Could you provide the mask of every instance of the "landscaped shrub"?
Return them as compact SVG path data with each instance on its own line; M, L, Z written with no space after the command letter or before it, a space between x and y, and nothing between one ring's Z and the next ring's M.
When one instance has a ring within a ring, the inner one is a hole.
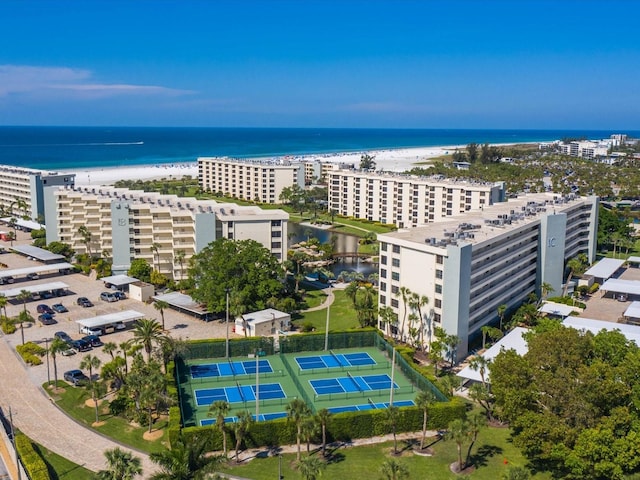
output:
M180 437L181 419L181 414L179 406L174 406L169 408L169 418L167 432L168 430L168 435L170 446L173 446Z
M586 304L582 302L578 301L571 297L552 297L547 299L547 301L555 303L563 304L571 306L575 306L583 309L586 308ZM593 284L596 285L598 284Z
M15 438L15 442L21 461L31 480L50 480L50 478L47 467L44 461L35 450L29 438L23 434L17 434Z
M589 294L593 294L593 293L597 292L600 287L600 284L596 282L594 283L593 283L589 289Z
M2 320L1 327L3 333L6 334L11 334L15 333L17 329L15 323L11 320L6 318Z
M18 345L16 349L21 356L25 362L31 365L39 365L43 363L40 357L45 355L46 351L45 349L32 342L28 342L23 345Z

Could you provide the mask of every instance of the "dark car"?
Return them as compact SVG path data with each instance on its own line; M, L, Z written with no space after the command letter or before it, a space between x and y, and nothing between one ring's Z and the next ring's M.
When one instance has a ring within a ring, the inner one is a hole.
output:
M48 305L44 304L39 304L36 309L38 313L45 313L53 315L54 313L54 311Z
M70 383L75 386L81 385L88 382L89 378L80 370L76 369L77 370L71 370L64 373L64 380Z
M123 300L127 299L127 297L125 293L121 291L118 290L118 291L113 292L113 295L119 300Z
M84 297L79 297L77 300L77 304L85 308L89 307L93 307L93 304L88 298Z
M44 325L52 325L57 323L52 314L46 313L44 313L38 316L38 320Z
M38 274L36 273L30 273L26 275L26 278L29 280L36 280L40 278Z
M61 331L54 333L54 336L64 341L65 343L70 344L72 341L71 337L65 332Z
M94 335L88 335L84 337L81 339L87 342L93 347L99 347L103 346L103 343L98 336Z
M53 294L58 297L67 295L67 290L63 288L59 289L57 289L53 290Z
M68 310L64 305L57 303L59 304L56 304L52 305L52 309L57 313L64 313L68 312Z
M79 352L83 352L88 351L92 349L92 347L90 343L82 339L78 340L75 340L71 342L70 346Z
M40 293L40 294L43 299L48 299L53 298L54 294L50 291L44 291Z
M104 301L110 302L114 302L118 301L118 299L113 292L102 292L100 295L100 299Z

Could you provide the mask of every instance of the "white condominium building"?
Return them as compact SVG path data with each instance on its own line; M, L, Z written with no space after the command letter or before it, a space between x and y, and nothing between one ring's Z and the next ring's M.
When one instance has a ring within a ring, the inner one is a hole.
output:
M398 316L398 327L402 338L409 338L410 328L422 329L425 344L429 343L436 326L442 327L447 333L460 338L456 357L463 358L468 352L469 341L481 334L481 328L487 324L498 325L497 308L504 303L512 312L535 290L539 296L542 283L551 285L556 294L561 294L566 261L581 252L586 253L591 263L595 260L597 232L598 198L551 194L530 194L490 206L481 211L470 212L426 226L380 235L379 307L390 306ZM417 314L402 302L402 286L428 299L428 305L421 309L425 319L420 325L407 320ZM382 324L383 329L389 333L396 328Z
M388 173L339 170L328 172L329 196L329 209L346 216L396 225L400 228L416 227L441 220L464 212L481 209L504 200L504 183L492 183L455 179L447 179L441 176L423 177L412 175L403 175Z
M198 158L199 184L203 191L215 193L221 193L225 196L251 201L274 204L281 203L280 195L283 189L297 184L301 188L305 188L305 163L297 162L292 162L285 159L277 160L234 159L228 158L202 157Z
M562 154L578 157L593 159L602 156L607 156L609 147L609 143L599 143L586 141L584 142L572 142L565 144L560 144L559 147Z
M215 240L222 237L237 240L253 239L263 245L282 261L286 260L288 214L280 209L264 210L254 206L242 206L132 190L107 187L78 187L74 188L61 188L55 191L57 216L55 227L47 228L47 242L60 241L71 245L77 252L107 252L111 255L114 273L127 272L132 260L140 258L147 260L153 268L173 279L180 280L190 258ZM91 236L89 241L79 233L80 226L85 226Z
M54 190L61 186L73 186L75 181L75 175L24 168L7 165L2 165L0 169L0 208L6 217L27 217L32 220L39 220L44 222L48 216L45 210L46 197L51 197Z

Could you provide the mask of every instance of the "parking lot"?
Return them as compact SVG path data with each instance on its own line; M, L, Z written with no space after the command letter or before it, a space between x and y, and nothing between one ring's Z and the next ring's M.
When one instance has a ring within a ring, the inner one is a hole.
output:
M41 275L38 280L28 280L24 278L16 278L13 284L0 286L0 290L60 281L69 285L68 295L46 299L27 301L26 307L36 321L32 324L24 323L24 333L25 341L32 341L43 346L54 337L54 333L60 331L66 332L73 340L82 338L85 334L80 333L76 320L85 319L126 310L135 310L144 314L146 318L153 318L161 322L160 312L154 308L153 304L146 304L129 298L111 302L100 299L101 293L107 291L103 282L95 279L95 271L90 276L79 274L62 275L58 274ZM225 338L226 330L225 324L218 321L206 322L169 308L164 310L165 326L168 335L182 339ZM98 357L104 363L110 361L111 357L102 351L102 347L97 347L89 352L82 352L72 356L57 356L58 376L61 380L64 372L68 370L77 369L83 357L89 353ZM50 325L42 325L38 318L37 306L44 303L50 307L59 302L69 310L65 313L55 313L54 318L57 323ZM32 266L40 263L13 252L0 255L0 261L10 269ZM42 365L27 368L33 382L39 385L47 381L47 368L44 359ZM131 330L127 329L101 336L102 342L113 342L119 344L133 337ZM10 318L17 316L23 308L23 303L15 299L7 302L7 313ZM14 348L21 343L20 325L14 334L5 336L5 340ZM86 297L93 303L94 307L82 307L76 303L79 297ZM31 244L30 236L23 232L18 232L18 243ZM53 380L53 367L50 363L50 375ZM231 338L240 336L233 333L230 328ZM3 242L5 248L9 248L9 242Z

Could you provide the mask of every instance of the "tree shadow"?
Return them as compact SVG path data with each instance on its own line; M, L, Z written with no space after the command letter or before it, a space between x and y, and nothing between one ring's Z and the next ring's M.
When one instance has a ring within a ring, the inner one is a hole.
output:
M478 467L487 466L488 462L488 459L503 454L503 448L495 445L483 445L478 448L477 452L471 456L469 464Z
M342 462L345 460L345 456L342 452L338 452L334 451L332 452L328 452L327 456L325 457L327 464L333 464Z

